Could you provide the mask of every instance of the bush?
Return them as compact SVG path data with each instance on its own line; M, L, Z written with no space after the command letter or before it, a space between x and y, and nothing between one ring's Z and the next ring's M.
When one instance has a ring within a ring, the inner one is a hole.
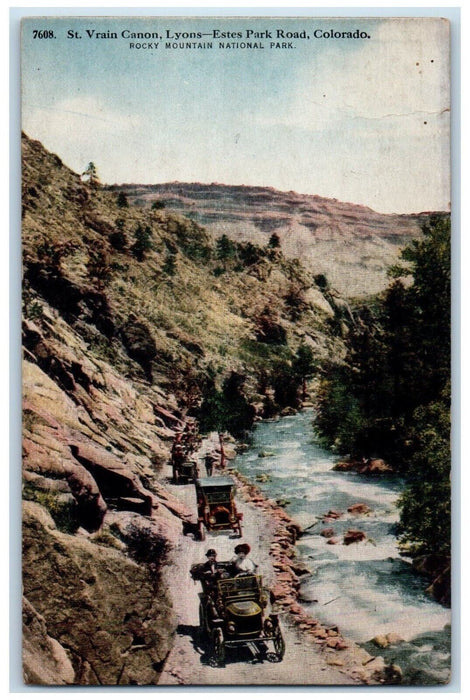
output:
M163 563L169 550L169 544L167 540L153 530L150 526L146 527L140 527L132 523L126 531L125 536L125 541L128 547L129 554L136 562L148 564L157 566Z
M144 230L140 224L137 227L135 234L135 241L131 248L133 254L139 262L143 261L146 253L152 249L152 245L151 240L152 233L151 229L147 225Z
M151 208L153 210L161 210L165 208L166 206L164 202L160 200L156 200L152 203Z
M23 499L30 500L35 502L47 509L54 521L58 529L69 534L73 534L79 528L80 524L78 517L76 503L71 501L62 500L58 491L40 491L29 485L26 485L23 490Z
M120 192L117 198L117 206L121 208L128 208L129 206L128 199L125 193L124 192Z

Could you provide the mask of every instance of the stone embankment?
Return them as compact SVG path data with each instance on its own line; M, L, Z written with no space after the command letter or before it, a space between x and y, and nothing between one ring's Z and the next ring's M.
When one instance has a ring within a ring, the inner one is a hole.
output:
M306 641L319 650L328 665L334 666L356 681L371 685L382 684L398 684L401 679L400 667L387 665L382 657L374 657L350 640L343 637L337 626L327 626L306 611L297 600L302 578L312 574L296 557L296 541L302 533L300 526L274 501L265 497L257 487L233 468L230 472L236 482L239 496L262 511L265 516L274 522L274 533L269 552L275 574L275 582L271 589L272 603L276 609L288 615L290 620L302 633Z

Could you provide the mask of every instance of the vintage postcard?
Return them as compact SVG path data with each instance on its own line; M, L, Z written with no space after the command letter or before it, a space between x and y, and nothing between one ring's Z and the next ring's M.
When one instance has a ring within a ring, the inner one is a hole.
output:
M27 686L440 686L451 681L450 292L450 21L437 17L60 17L23 17L21 29L23 326L23 679Z

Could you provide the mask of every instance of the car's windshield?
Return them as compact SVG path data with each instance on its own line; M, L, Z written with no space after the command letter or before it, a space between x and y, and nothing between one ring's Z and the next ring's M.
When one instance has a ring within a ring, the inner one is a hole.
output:
M222 580L218 582L219 590L222 596L244 594L252 592L255 593L259 593L261 586L261 578L258 576L240 576L235 578Z
M230 490L206 490L205 494L207 499L208 503L212 504L221 503L226 503L230 502Z

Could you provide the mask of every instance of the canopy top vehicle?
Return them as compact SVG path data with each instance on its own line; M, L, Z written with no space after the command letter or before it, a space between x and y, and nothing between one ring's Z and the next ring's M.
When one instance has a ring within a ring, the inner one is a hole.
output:
M234 481L230 477L220 476L215 477L195 479L198 519L198 533L201 540L205 539L205 529L211 531L232 530L242 537L241 519L244 515L237 510L234 497L236 489Z
M244 574L233 577L230 562L217 562L217 567L220 577L216 580L207 580L201 574L202 570L198 564L190 570L193 579L201 581L203 591L200 595L200 606L199 611L201 631L208 637L212 644L215 662L219 665L225 664L226 648L234 648L248 645L259 656L266 658L270 661L282 661L285 651L285 646L277 614L266 614L266 609L269 603L269 591L263 587L261 575ZM268 652L268 642L273 642L274 652Z

